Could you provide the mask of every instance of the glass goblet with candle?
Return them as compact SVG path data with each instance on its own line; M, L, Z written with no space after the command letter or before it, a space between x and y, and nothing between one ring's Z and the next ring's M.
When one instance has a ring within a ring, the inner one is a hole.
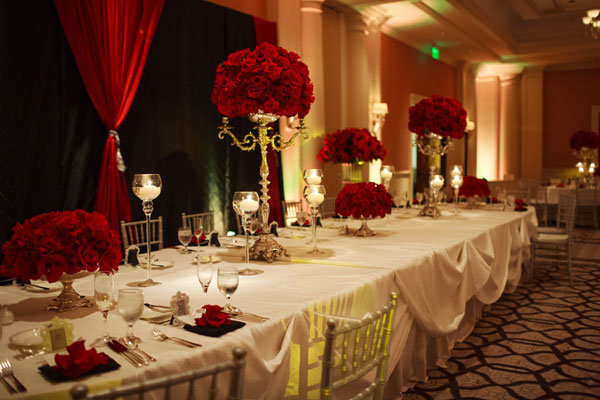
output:
M304 175L303 175L305 183L309 185L320 185L323 177L323 173L321 169L308 169L304 170Z
M235 192L233 197L232 204L235 212L241 217L246 239L245 253L246 267L238 272L241 275L255 275L265 272L261 270L249 268L249 237L248 232L250 228L251 218L255 214L259 207L259 197L257 192Z
M316 231L317 219L317 215L319 210L319 206L323 203L325 194L325 187L322 185L307 185L304 189L304 197L310 206L311 217L311 221L313 249L308 253L316 253L320 252L317 248Z
M394 166L390 165L383 165L381 168L380 174L382 182L387 191L389 192L390 184L395 170Z
M462 176L463 174L463 167L460 165L453 165L450 172L450 176L454 176L458 175Z
M440 175L432 175L429 182L430 186L430 191L431 201L432 205L437 203L438 195L444 184L444 178Z
M462 175L458 174L460 175L452 175L451 180L451 185L454 191L454 199L455 205L454 210L454 214L458 214L459 212L458 206L459 200L459 189L462 185L463 183L463 179Z
M150 219L153 209L153 200L161 194L162 183L160 175L156 174L135 174L132 185L132 189L134 193L142 202L143 211L146 216L146 233L147 261L146 266L147 272L147 276L146 280L137 284L138 286L145 287L161 284L159 282L153 281L150 276L151 266L151 250Z

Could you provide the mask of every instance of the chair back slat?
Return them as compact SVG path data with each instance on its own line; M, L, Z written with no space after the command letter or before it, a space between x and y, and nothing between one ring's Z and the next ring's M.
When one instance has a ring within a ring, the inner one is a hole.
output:
M124 252L126 252L127 248L132 245L138 245L141 251L144 248L147 253L146 245L147 241L146 236L146 220L129 222L122 221L120 222L121 230L121 236ZM161 215L159 217L150 221L150 246L156 245L158 250L162 249L164 245L163 236L163 221Z
M192 231L195 231L201 228L206 235L214 230L214 211L209 211L207 212L190 214L182 213L182 227L191 227Z
M576 203L575 196L568 194L560 194L559 199L557 219L557 225L564 228L566 232L571 232L573 228L575 219Z
M335 214L335 202L336 198L334 197L326 197L320 207L321 218L326 218L333 217Z
M320 394L322 399L328 400L332 398L335 389L357 380L376 368L376 380L357 395L354 399L364 399L368 394L373 394L373 398L379 400L383 398L383 388L387 367L392 326L396 307L396 294L392 293L388 304L380 310L358 321L353 321L337 327L336 320L332 318L327 321L327 330L325 334L325 348L322 361L322 374ZM335 367L334 357L335 353L336 338L341 338L340 361L339 369ZM350 345L353 345L352 368L348 368L348 354Z
M237 347L232 350L233 359L207 366L207 367L141 382L127 385L90 394L87 386L81 383L77 384L70 389L71 397L75 400L105 400L118 398L137 394L139 399L143 400L145 393L158 389L165 389L165 399L170 399L170 388L175 385L187 382L192 386L195 380L210 376L215 380L217 374L227 371L231 371L229 388L226 399L229 400L241 400L243 391L243 380L246 352L241 348ZM211 380L211 388L216 385ZM189 389L188 393L193 393L193 389Z
M214 400L216 396L217 390L217 379L216 381L217 375L215 374L213 374L211 380L211 382L209 392L209 400Z
M282 201L282 208L284 215L284 222L285 226L288 226L295 221L297 212L302 211L302 201L290 202Z
M187 400L194 400L195 398L195 389L194 391L195 385L195 379L191 379L189 382L188 391Z

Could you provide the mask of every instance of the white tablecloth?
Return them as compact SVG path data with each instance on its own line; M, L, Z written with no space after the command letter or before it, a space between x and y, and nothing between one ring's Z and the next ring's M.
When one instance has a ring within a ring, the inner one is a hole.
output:
M307 254L306 238L298 239L298 230L284 230L279 242L291 251L291 262L251 263L251 267L263 269L266 273L255 276L241 276L239 288L232 297L232 303L243 310L270 317L269 321L261 324L249 323L243 328L219 338L199 336L176 327L157 326L166 333L202 343L203 348L191 350L168 342L153 342L149 328L155 326L140 320L135 325L136 334L144 340L140 346L160 361L144 368L135 368L110 351L105 351L122 365L120 370L88 378L84 382L96 387L116 385L199 367L229 357L232 346L241 345L248 351L244 391L244 397L250 399L317 398L320 379L319 359L324 347L323 333L328 314L360 319L367 312L384 305L391 291L399 292L399 304L394 325L388 374L388 393L397 393L411 385L412 380L424 380L427 368L444 364L455 342L468 336L484 304L494 303L505 290L514 290L520 279L522 261L528 258L529 238L538 224L532 208L525 213L497 211L489 206L481 210L464 210L457 217L446 214L439 220L421 217L399 218L395 215L387 221L370 221L369 225L377 232L377 236L366 238L340 235L336 228L343 222L327 219L319 233L319 247L326 252L316 257ZM29 394L43 394L42 398L61 398L73 383L51 384L35 371L42 361L53 361L53 355L41 356L19 361L15 360L16 351L7 347L9 336L22 330L39 326L57 314L43 311L50 298L59 293L35 293L12 287L2 287L2 302L16 313L16 323L5 327L0 343L1 353L12 359L16 374L30 390ZM204 253L217 254L223 261L215 265L215 274L207 295L203 294L196 278L191 255L181 255L176 249L166 249L156 254L160 259L174 261L175 267L151 271L161 285L144 289L145 300L150 303L167 305L172 295L179 291L189 294L193 310L204 304L223 304L224 298L216 288L216 267L229 264L243 266L240 260L242 249L203 249ZM73 319L76 337L83 337L90 342L102 333L101 315L94 309L83 309L62 315ZM116 277L117 289L146 276L144 270L122 265ZM126 327L115 309L109 316L111 335L122 336ZM93 280L89 277L78 280L74 286L80 294L93 295ZM356 229L360 222L350 221L350 226Z

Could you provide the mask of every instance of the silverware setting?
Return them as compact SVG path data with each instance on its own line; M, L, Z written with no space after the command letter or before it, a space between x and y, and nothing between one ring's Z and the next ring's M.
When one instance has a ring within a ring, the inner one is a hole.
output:
M8 359L2 359L0 362L0 375L7 389L11 393L22 392L27 392L27 390L23 384L17 379L15 375L11 364ZM18 390L16 390L10 385L6 379L6 377L11 378Z
M133 365L137 367L141 367L144 365L148 365L149 363L148 361L138 354L133 352L122 344L114 339L107 343L110 348L114 351L122 356L126 359Z
M248 320L250 322L265 322L269 320L269 318L268 317L264 317L256 314L245 312L244 312L237 307L233 306L232 307L232 311L230 315L235 318Z
M178 344L183 345L190 348L201 347L202 345L198 343L192 342L185 339L175 337L171 337L156 329L153 329L152 332L155 339L155 340L159 341L163 341L168 340Z
M135 343L135 349L132 349L128 347L129 351L134 352L138 352L149 361L154 362L158 360L140 348L139 347L137 343ZM124 339L120 337L119 342L125 346L127 346Z

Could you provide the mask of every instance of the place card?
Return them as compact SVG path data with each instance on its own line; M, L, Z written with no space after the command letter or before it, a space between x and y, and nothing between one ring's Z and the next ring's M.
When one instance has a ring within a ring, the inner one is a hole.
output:
M61 319L55 316L50 322L46 323L40 332L43 342L43 347L53 352L64 349L73 342L73 325L71 321L67 319Z
M189 296L186 294L179 291L171 298L170 304L172 313L175 317L179 316L191 314L189 303Z
M138 257L137 257L139 253L139 247L135 245L134 245L127 247L126 258L126 264L133 266L135 266L139 265Z
M278 237L278 230L277 232L278 226L278 222L276 221L272 221L269 226L269 229L270 233L277 237Z
M214 231L209 234L209 246L212 246L221 247L218 237L218 232Z

